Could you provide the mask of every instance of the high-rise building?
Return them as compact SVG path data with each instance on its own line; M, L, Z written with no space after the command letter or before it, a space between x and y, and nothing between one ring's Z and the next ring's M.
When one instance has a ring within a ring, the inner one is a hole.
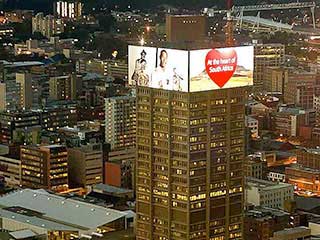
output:
M127 95L123 96L119 96L106 98L105 109L105 140L110 146L110 150L108 154L108 160L109 164L105 164L105 183L113 185L114 181L107 181L112 178L116 178L120 184L115 184L115 186L121 187L132 188L133 182L133 169L135 158L136 126L136 98L132 95ZM113 170L117 168L117 172ZM108 174L114 176L107 176Z
M64 23L62 19L56 18L52 15L48 15L46 16L45 17L43 13L37 13L32 19L32 33L39 32L44 36L48 38L49 38L57 34L60 34L64 32Z
M97 184L102 183L103 171L103 159L102 144L90 144L88 145L84 145L80 147L72 148L68 148L68 167L69 183L70 187L85 187Z
M73 74L68 75L54 77L51 77L49 81L49 94L51 99L54 100L76 100L80 93L81 93L82 85L81 77L77 75Z
M30 109L32 106L33 99L32 94L32 75L29 73L25 72L23 73L16 73L16 82L19 84L20 88L20 108L23 109Z
M54 14L56 17L70 19L79 19L82 15L82 13L83 3L82 3L78 0L66 0L62 1L58 1L54 2Z
M183 42L202 41L206 38L207 34L207 17L203 15L204 16L198 15L166 15L166 34L168 42L176 42L181 43ZM189 33L192 32L192 34Z
M266 82L266 71L267 67L281 66L279 65L284 62L285 46L281 44L257 44L255 45L254 66L255 67L254 74L254 90L257 92L262 91L267 89Z
M137 154L136 169L137 211L137 239L242 239L243 219L243 194L244 132L244 107L247 92L245 88L225 89L201 92L178 92L139 87L137 91Z
M68 189L68 162L67 151L66 147L59 145L49 145L45 146L22 146L20 154L21 154L21 183L24 187L33 188L43 188L52 190L57 191L62 191Z
M133 146L135 145L135 103L135 97L131 95L125 96L118 96L114 97L106 98L105 109L105 141L111 145L111 149L115 149Z

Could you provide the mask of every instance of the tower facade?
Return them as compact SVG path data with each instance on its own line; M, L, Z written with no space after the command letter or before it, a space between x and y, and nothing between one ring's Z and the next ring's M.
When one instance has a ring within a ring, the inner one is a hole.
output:
M195 92L183 92L171 91L139 86L137 90L137 105L136 109L137 127L136 193L137 203L137 240L144 240L179 240L189 239L206 240L243 239L243 212L244 198L243 194L244 184L244 123L247 88L242 87Z

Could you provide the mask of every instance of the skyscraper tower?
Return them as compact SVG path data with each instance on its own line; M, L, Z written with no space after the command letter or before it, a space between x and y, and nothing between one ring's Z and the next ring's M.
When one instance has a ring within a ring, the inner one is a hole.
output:
M212 240L243 239L243 233L244 179L243 167L244 161L244 129L245 105L247 94L247 87L243 86L239 87L228 88L221 86L211 90L197 91L189 91L195 87L214 86L202 73L200 77L190 79L189 89L183 92L142 86L137 87L136 125L137 139L136 182L137 240L183 240L187 239ZM213 51L208 50L207 58ZM190 56L190 68L193 60ZM211 58L212 63L218 59ZM250 57L246 61L253 61Z

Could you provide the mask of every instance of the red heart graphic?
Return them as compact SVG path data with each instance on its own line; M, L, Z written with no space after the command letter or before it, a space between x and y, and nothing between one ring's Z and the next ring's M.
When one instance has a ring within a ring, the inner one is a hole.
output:
M233 75L236 69L237 65L237 54L235 50L231 48L221 51L214 49L207 53L205 62L206 66L206 71L210 78L221 88L228 82Z

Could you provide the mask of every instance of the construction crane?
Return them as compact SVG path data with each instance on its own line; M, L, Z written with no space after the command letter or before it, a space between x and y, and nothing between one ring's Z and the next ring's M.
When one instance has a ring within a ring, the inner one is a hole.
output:
M235 42L234 43L233 28L233 15L232 17L233 9L233 0L227 0L227 22L225 28L225 38L226 36L225 43L227 47L229 47L234 46Z

